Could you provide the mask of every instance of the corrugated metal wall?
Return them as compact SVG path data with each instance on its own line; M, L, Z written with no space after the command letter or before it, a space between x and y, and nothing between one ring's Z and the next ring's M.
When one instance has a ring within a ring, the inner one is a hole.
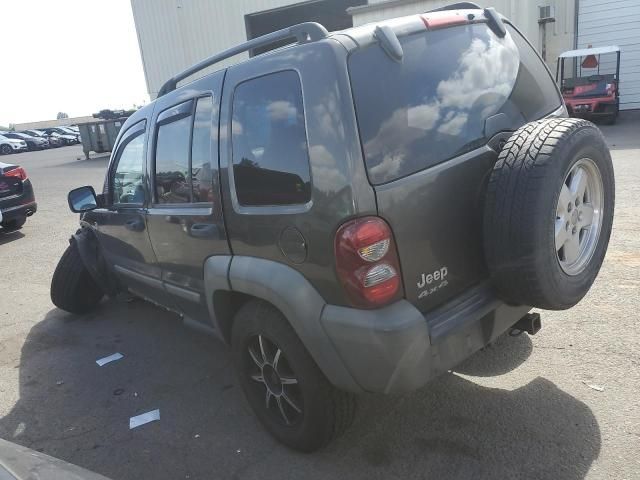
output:
M640 108L640 0L610 0L605 2L601 0L580 0L578 15L578 48L614 45L621 47L620 87L620 109L626 109ZM601 70L606 69L613 70L614 56L609 58L601 57Z
M263 11L298 2L287 0L131 0L132 8L145 71L148 92L153 100L164 81L180 71L217 52L246 41L245 14ZM231 59L226 62L219 64L216 69L228 64L237 63L238 59ZM237 58L247 58L246 53Z

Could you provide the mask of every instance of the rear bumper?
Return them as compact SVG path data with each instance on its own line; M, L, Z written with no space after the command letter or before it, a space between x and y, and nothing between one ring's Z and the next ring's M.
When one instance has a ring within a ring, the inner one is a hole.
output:
M30 216L34 214L37 210L37 202L36 204L33 188L31 183L28 179L23 182L23 190L21 194L0 198L0 210L2 213L2 223L6 223L18 218Z
M480 286L427 315L423 315L409 302L402 300L382 309L374 310L361 310L330 305L326 305L322 313L321 322L345 367L363 391L372 392L391 393L415 390L442 373L452 368L491 342L510 328L532 308L528 306L509 306L496 299L488 287Z
M2 223L10 222L13 220L24 217L28 217L36 213L37 209L37 202L32 202L30 203L24 204L8 207L4 207L0 208L2 215Z
M583 98L585 99L575 99L566 102L567 109L570 115L574 117L586 118L604 116L608 116L616 113L618 109L618 103L614 100L607 100Z

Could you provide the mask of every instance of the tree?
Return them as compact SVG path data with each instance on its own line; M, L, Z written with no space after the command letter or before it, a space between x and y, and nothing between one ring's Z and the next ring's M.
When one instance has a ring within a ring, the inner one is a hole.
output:
M57 117L55 117L59 120L61 119L65 119L69 118L69 115L67 113L63 112L58 112Z

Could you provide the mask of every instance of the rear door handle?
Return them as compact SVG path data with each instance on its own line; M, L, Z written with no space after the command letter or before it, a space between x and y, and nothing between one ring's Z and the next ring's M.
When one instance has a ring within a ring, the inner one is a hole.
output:
M191 226L190 231L190 235L196 238L203 238L212 237L216 231L216 226L213 224L196 223Z
M145 228L144 222L142 219L136 218L138 219L131 219L126 221L125 224L125 228L126 228L131 231L139 232L144 230Z

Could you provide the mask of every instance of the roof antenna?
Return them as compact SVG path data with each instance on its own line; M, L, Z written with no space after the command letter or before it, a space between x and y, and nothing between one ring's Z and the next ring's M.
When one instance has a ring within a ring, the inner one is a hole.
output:
M380 45L387 55L393 60L399 63L403 60L403 49L394 31L388 26L377 26L374 33L375 38L379 41Z

